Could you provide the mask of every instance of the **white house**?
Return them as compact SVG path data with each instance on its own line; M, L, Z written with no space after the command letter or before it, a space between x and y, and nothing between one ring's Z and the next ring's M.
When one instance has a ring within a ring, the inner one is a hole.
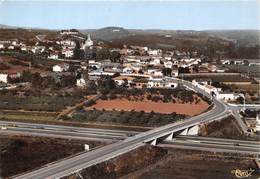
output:
M45 46L33 46L31 49L32 52L35 53L40 53L44 52L45 48Z
M9 78L14 79L21 77L21 73L19 72L0 72L0 82L8 83L8 80Z
M164 59L168 61L171 61L172 57L170 56L164 56Z
M65 63L60 63L62 64L54 65L53 67L53 71L56 72L61 72L68 71L69 67L69 65Z
M237 99L238 95L231 92L229 93L225 92L227 93L221 92L217 94L217 99L220 99L226 101L233 101Z
M164 67L167 68L172 68L173 64L173 62L171 61L165 61L164 63Z
M124 69L123 67L123 73L129 73L129 74L134 72L133 68L129 67L125 67Z
M164 77L166 78L156 77L150 77L148 81L147 86L149 88L168 88L172 89L177 87L178 85L177 81L173 80L175 79Z
M193 85L203 90L209 94L217 96L219 91L216 87L206 84L199 82L198 82L195 80L193 80L192 83Z
M127 76L119 76L114 78L113 78L115 82L118 86L122 86L125 82L126 80L127 82L129 87L129 84L133 83L133 81L135 78Z
M106 72L99 69L97 70L95 70L88 73L89 76L112 76L116 73L114 72Z
M51 53L48 57L48 59L58 60L59 58L59 57L58 53Z
M0 82L8 83L8 74L2 73L0 73Z
M230 64L231 63L230 60L222 60L222 64Z
M4 44L0 44L0 49L4 49Z
M163 76L162 70L159 68L149 68L147 71L148 75L153 76Z
M89 68L91 69L95 69L93 68L98 69L102 68L101 67L101 63L99 62L91 62L91 64L89 60Z
M162 62L161 61L159 58L155 58L153 59L148 63L151 65L158 65Z
M179 75L178 70L177 68L173 68L171 74L173 77L177 77Z
M25 46L23 46L19 48L23 51L27 51L27 47Z
M81 79L77 79L76 82L76 86L81 87L87 86L86 85L86 80L83 78L79 78Z
M63 40L58 43L65 46L75 47L76 45L75 41L67 39L65 40Z
M148 53L149 56L157 56L161 54L162 52L162 50L160 49L153 49L155 50L149 49L147 53Z
M73 57L74 53L73 50L69 49L64 49L62 52L62 53L66 58L70 58Z
M60 33L62 35L77 35L79 32L76 30L61 30Z
M9 45L11 46L8 46L8 50L14 50L14 46L13 45Z

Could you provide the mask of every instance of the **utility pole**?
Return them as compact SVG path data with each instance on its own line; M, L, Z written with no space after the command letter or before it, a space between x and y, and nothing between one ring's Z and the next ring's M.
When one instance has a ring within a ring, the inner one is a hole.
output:
M31 62L30 60L28 68L30 72L31 68Z
M243 106L244 114L245 112L245 97L244 95L243 101L244 105Z

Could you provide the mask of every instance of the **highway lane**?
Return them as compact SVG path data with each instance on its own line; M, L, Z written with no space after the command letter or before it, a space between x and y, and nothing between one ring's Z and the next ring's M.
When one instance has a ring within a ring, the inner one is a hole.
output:
M238 140L231 143L227 142L223 142L223 140L219 140L217 139L213 141L206 139L205 140L195 139L195 138L191 140L182 138L177 138L176 140L172 141L166 141L161 144L157 145L160 147L186 149L187 149L216 152L229 152L233 153L250 154L255 154L259 155L260 153L260 145L257 143L254 144L250 143L248 145L247 141L242 141Z
M89 152L72 158L45 166L37 170L21 175L15 178L28 178L26 179L35 178L58 178L72 174L77 172L84 168L97 164L115 157L122 154L126 153L139 147L145 145L145 143L155 139L184 129L196 125L200 124L202 122L208 122L216 119L225 117L229 114L227 106L223 102L213 99L214 107L209 111L198 116L193 117L189 119L160 127L143 133L138 134L132 137L126 139ZM199 89L195 87L189 82L182 81L182 83L195 90L209 97L210 95Z
M4 129L0 130L0 133L5 134L17 134L28 135L39 136L48 137L65 138L70 139L91 140L99 140L104 141L106 140L111 141L122 140L126 138L127 137L135 135L139 133L140 132L132 131L112 130L108 129L88 128L77 127L65 126L58 125L38 124L34 124L19 122L0 121L0 126L4 126L8 128L4 130Z
M215 105L210 111L183 121L171 124L164 126L142 133L136 135L132 137L126 139L89 152L69 159L64 161L57 162L26 174L19 176L15 178L28 178L26 179L33 178L59 178L76 172L82 169L110 159L122 154L130 151L138 147L145 145L145 142L155 139L155 138L164 136L172 132L176 132L199 123L213 120L227 115L228 111L226 106L221 102L214 99L213 101Z
M76 139L87 140L103 140L101 141L108 140L121 140L126 138L127 136L127 134L110 133L105 133L89 131L82 132L76 131L59 130L47 129L42 129L26 128L12 127L8 127L8 129L6 130L0 130L0 133L3 134L17 134L33 136L38 136L56 138Z
M219 138L210 137L192 136L183 136L181 135L176 137L176 140L185 140L196 141L200 141L202 143L215 143L227 145L237 145L237 144L241 146L246 146L260 148L260 141L256 141L242 140L233 139Z
M119 130L109 129L93 128L75 127L72 126L56 125L45 124L33 123L18 122L12 121L0 121L0 126L7 126L19 128L38 129L46 129L58 131L70 131L86 133L91 132L100 133L104 133L111 134L109 133L115 134L113 133L120 134L130 134L134 135L140 133L135 131Z

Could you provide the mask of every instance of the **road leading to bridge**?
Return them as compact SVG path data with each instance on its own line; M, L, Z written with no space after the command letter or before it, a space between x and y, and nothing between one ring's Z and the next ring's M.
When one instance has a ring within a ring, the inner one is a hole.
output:
M97 164L115 157L124 153L126 153L138 147L145 145L145 142L151 140L166 136L174 132L180 131L192 126L200 124L202 122L206 122L228 115L228 111L226 105L219 101L213 98L214 107L209 111L203 114L196 116L184 121L171 124L160 127L134 136L107 146L70 158L70 159L51 164L26 174L19 176L15 178L25 179L24 178L28 179L39 178L37 179L50 178L58 178L69 175L88 167Z
M213 138L206 137L190 136L179 136L175 139L170 141L166 141L161 144L157 145L161 147L172 148L186 149L195 150L197 150L215 152L222 152L247 154L251 154L260 155L260 142L256 141L235 140L231 139Z

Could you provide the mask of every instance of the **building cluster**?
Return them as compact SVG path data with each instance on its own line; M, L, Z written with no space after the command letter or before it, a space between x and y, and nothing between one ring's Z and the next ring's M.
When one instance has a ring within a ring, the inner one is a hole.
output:
M52 60L58 60L62 62L52 67L52 73L60 74L58 75L66 74L73 69L73 74L77 79L75 84L79 87L83 87L87 84L86 80L95 80L103 76L111 76L119 86L124 85L139 88L147 87L148 88L176 88L177 86L176 77L178 77L180 73L198 73L225 72L225 69L216 64L207 62L195 51L189 52L177 50L165 50L157 48L152 48L144 46L131 45L127 46L125 45L121 48L109 48L109 54L116 54L115 59L99 59L86 56L88 49L101 49L100 42L94 43L89 34L86 38L76 30L72 29L70 30L61 30L58 34L56 40L47 40L45 35L36 35L37 42L33 45L31 44L27 44L16 39L4 41L0 41L0 51L7 51L18 50L40 55ZM193 81L193 83L200 88L225 100L234 100L237 96L233 94L223 94L220 89L218 89L204 82ZM8 79L13 78L19 78L20 73L6 73L0 72L0 82L8 83ZM78 60L71 59L74 55L76 46L85 52L85 56ZM227 60L220 62L223 64L236 64L245 63L245 61L236 61ZM71 63L73 60L78 62L77 65ZM253 65L254 61L250 61L248 65Z
M211 96L215 97L224 101L234 101L238 98L240 97L244 98L246 97L242 94L241 93L239 94L227 91L223 91L221 88L217 88L211 85L211 82L212 81L203 79L199 80L197 79L196 81L195 78L192 82L193 85L208 93L209 94L211 94Z
M0 52L13 51L19 51L37 55L39 55L49 58L47 59L60 60L69 59L73 58L74 54L74 50L76 46L76 42L80 42L81 49L86 48L91 48L94 44L89 35L87 39L83 38L85 37L77 31L72 29L73 30L64 30L60 31L56 38L51 40L46 38L46 35L36 35L33 41L22 41L17 39L7 40L0 40Z
M215 72L219 70L216 65L209 63L202 62L201 58L199 58L196 51L192 52L187 52L176 50L168 51L164 51L161 49L151 48L143 46L127 46L125 45L121 48L114 48L109 50L109 53L115 53L120 55L113 63L110 59L94 59L88 58L87 62L83 60L75 69L74 65L74 72L82 74L77 76L76 85L83 88L86 84L86 80L95 80L103 76L109 76L113 77L118 86L125 85L138 88L148 87L149 88L177 88L177 83L175 78L179 76L179 72ZM0 49L5 50L19 50L41 55L44 54L49 59L62 61L61 63L52 67L53 72L61 74L63 73L67 75L71 65L65 61L70 60L74 55L74 50L78 42L82 51L87 52L87 49L92 49L98 47L91 39L90 35L88 35L87 39L81 36L79 32L75 30L63 30L59 32L60 37L54 41L46 40L44 35L40 35L36 36L38 42L34 45L27 45L16 40L6 41L0 41ZM0 74L0 81L7 83L9 74Z

